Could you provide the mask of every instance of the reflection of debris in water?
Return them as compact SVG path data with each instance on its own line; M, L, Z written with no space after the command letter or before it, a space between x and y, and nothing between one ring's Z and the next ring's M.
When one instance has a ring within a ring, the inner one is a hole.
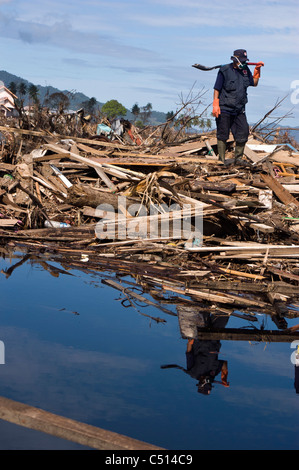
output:
M44 306L44 305L40 307L50 310L62 312L62 311L68 313L70 313L76 315L80 315L79 312L71 310L66 309L65 307L61 308L57 308L48 306Z
M30 259L31 255L30 254L26 254L22 259L12 266L10 268L6 269L2 269L1 272L1 273L5 274L6 278L9 278L12 274L14 270L22 265L29 259Z
M289 308L296 311L299 311L299 305L298 303L294 303L290 305L289 304Z
M65 309L67 308L61 308L63 309L59 309L59 311L64 311L72 313L76 315L78 315L80 314L76 311L72 311Z

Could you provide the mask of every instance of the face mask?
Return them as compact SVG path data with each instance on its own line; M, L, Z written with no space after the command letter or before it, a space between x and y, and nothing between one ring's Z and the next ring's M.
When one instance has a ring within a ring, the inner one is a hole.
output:
M242 70L244 70L246 67L246 63L241 63L239 59L235 56L232 57L234 57L234 61L239 69Z

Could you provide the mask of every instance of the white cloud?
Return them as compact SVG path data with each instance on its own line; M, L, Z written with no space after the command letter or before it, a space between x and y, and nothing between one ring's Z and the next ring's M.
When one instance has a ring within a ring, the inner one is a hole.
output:
M134 102L135 92L140 102L153 102L154 106L170 109L174 107L173 99L183 90L189 89L196 80L199 87L213 88L216 72L200 72L191 68L192 63L200 62L206 65L214 65L228 62L234 49L246 48L251 61L263 60L266 64L262 74L263 85L286 91L292 80L298 79L298 46L298 1L289 0L283 3L276 0L253 0L248 4L235 0L231 2L215 0L213 6L202 0L146 0L142 2L111 0L88 0L83 3L76 0L46 0L42 2L35 0L14 0L6 2L0 0L0 36L6 45L2 58L3 68L36 84L36 78L59 88L62 82L66 90L68 79L71 87L103 101L111 98L111 94L118 95L122 102ZM264 99L264 107L268 105L269 100Z
M157 59L157 55L148 49L139 47L134 45L126 45L120 42L118 39L93 32L82 32L74 30L69 22L63 21L57 21L51 25L17 20L0 13L0 37L18 39L23 42L32 45L40 44L44 45L57 47L61 49L71 50L77 53L82 53L113 57L131 57L135 60L149 60Z
M277 30L294 28L298 30L298 1L290 0L282 3L263 0L254 0L246 4L237 0L228 2L219 0L214 0L212 10L210 3L203 1L193 1L166 0L159 2L159 7L152 9L150 15L142 15L142 12L133 14L133 19L147 25L158 27L185 27L187 26L232 27L236 30L244 26L259 34L259 28ZM166 6L168 9L168 15L161 15L161 12Z
M83 421L89 420L98 414L111 421L115 421L123 416L129 416L136 412L146 416L150 413L146 406L131 403L118 393L119 383L125 388L133 382L136 376L145 374L151 365L151 361L145 361L135 357L130 357L98 351L66 346L58 343L44 341L29 330L15 327L4 327L1 332L6 346L5 365L1 366L1 380L5 385L7 393L13 395L21 390L22 400L32 403L40 403L41 407L66 416L77 412L76 419ZM77 385L81 390L81 395L76 392ZM83 383L88 393L84 394Z

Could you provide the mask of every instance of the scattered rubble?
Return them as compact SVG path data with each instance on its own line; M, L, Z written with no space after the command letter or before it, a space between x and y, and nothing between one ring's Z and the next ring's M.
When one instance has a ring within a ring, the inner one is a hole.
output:
M180 141L171 139L172 130L168 123L141 131L126 121L119 133L120 123L110 127L106 121L102 126L69 135L42 129L26 129L6 124L1 126L0 193L0 250L3 256L9 256L11 248L22 250L28 256L40 256L43 261L58 258L66 270L70 268L115 271L132 276L138 285L160 302L167 302L167 294L172 293L180 303L190 303L231 315L237 308L240 316L255 312L268 313L280 329L287 330L286 318L298 317L299 276L299 151L289 142L266 142L256 131L251 134L242 160L234 163L232 138L228 143L226 164L218 161L215 131L199 135L180 135ZM203 221L201 233L194 232L195 220L199 213ZM182 224L188 220L190 230L182 230Z

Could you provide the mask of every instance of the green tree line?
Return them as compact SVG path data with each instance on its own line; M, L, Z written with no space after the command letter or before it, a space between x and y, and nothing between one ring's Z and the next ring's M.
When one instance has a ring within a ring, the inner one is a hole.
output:
M28 85L23 82L18 83L11 82L8 87L11 92L18 97L17 102L17 106L23 106L26 96L30 105L34 105L40 107L45 106L59 113L69 110L71 101L72 92L65 93L63 92L55 92L45 96L43 104L40 103L39 90L37 86L33 84ZM100 107L99 103L95 97L91 98L81 103L81 107L83 108L85 113L97 119L105 116L109 121L117 118L123 118L127 115L128 109L115 99L109 100ZM173 111L169 111L166 115L166 121L173 121L173 126L178 127L183 126L189 129L193 127L198 127L205 130L211 129L212 125L212 121L209 117L195 116L191 119L187 119L187 116L184 114L176 116ZM149 124L152 113L152 104L148 103L143 106L139 106L136 102L132 107L130 111L133 115L134 124L141 129Z

